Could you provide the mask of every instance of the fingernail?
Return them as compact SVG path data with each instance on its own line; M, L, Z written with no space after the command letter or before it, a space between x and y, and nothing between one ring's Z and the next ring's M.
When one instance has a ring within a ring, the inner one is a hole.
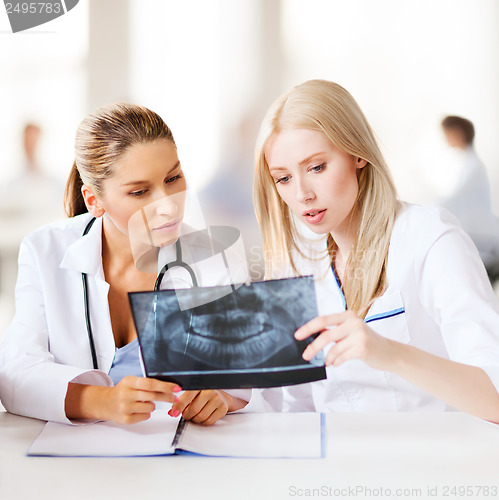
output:
M172 410L174 409L170 410L171 413L169 414L173 417L176 417L180 415L180 412L177 410Z
M173 388L173 392L176 393L180 392L182 390L180 386L176 386Z

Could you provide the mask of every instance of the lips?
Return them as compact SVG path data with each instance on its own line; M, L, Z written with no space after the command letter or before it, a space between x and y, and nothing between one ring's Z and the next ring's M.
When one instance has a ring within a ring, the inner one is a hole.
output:
M326 212L326 209L311 209L302 213L303 216L307 221L308 222L312 224L317 224L321 222Z
M181 220L182 219L176 219L176 220L169 222L157 227L152 229L152 231L162 232L166 232L173 231L177 228Z

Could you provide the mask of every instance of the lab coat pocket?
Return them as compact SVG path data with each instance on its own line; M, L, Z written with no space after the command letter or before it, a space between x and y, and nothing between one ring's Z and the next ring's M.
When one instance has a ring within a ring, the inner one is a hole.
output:
M366 316L365 321L369 326L379 334L387 338L403 343L409 343L410 336L407 324L405 308L402 297L399 291L390 292L388 289L384 294L375 301L369 310Z

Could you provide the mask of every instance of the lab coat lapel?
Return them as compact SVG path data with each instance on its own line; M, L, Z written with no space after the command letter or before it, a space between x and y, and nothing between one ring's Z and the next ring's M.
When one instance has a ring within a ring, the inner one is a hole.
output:
M102 267L102 218L97 218L87 235L80 237L72 244L67 249L60 266L61 268L74 270L80 273L85 273L89 275L98 276L104 279Z
M88 233L75 241L67 250L59 267L87 274L87 280L90 314L92 328L98 361L99 368L107 373L111 367L114 357L115 345L110 318L108 299L109 285L105 280L102 264L102 218L97 218L95 222Z

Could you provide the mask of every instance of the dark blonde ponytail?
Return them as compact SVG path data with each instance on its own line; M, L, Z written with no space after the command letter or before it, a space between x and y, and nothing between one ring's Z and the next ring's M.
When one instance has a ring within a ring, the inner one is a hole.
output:
M74 161L68 178L66 183L64 197L64 209L69 218L88 212L81 191L83 183L75 162Z

